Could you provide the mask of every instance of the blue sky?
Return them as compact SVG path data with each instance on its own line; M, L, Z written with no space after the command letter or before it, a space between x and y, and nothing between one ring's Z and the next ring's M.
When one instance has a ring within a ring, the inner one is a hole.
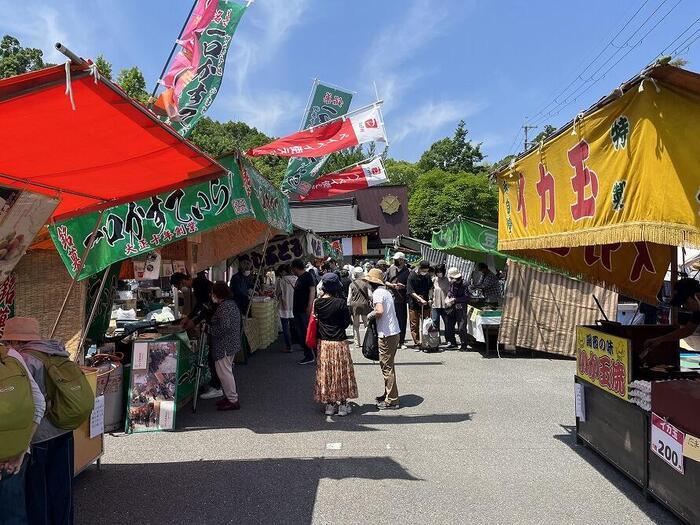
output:
M460 118L465 118L473 140L482 142L489 161L499 160L523 142L517 131L527 116L533 117L573 80L574 84L558 99L564 106L551 105L534 123L560 125L642 69L700 16L700 3L696 0L589 0L585 2L544 1L402 0L256 0L242 21L229 54L223 88L209 114L214 118L242 120L271 135L284 135L297 129L314 76L357 92L354 108L374 99L374 80L385 103L385 116L392 157L414 161L433 141L451 134ZM192 3L188 0L68 0L64 1L0 0L0 31L18 36L24 44L48 50L48 60L62 59L51 48L59 40L85 58L103 53L116 69L138 64L152 87ZM687 68L700 71L700 41L681 54L690 61ZM607 44L636 11L640 10L611 45ZM673 47L700 29L699 21ZM583 68L602 51L601 55L587 70Z

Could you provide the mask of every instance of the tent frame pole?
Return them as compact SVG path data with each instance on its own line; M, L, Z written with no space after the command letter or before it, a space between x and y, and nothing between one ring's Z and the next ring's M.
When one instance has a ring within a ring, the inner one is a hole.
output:
M83 355L82 349L86 339L88 332L96 314L98 306L100 302L100 298L106 284L112 265L111 263L104 271L104 273L92 307L87 322L81 331L81 335L78 347L79 351L76 354L74 361L77 362L79 357Z
M676 285L678 281L678 248L675 246L670 246L671 264L671 295L672 297L676 289ZM669 318L669 322L673 325L678 323L678 314L679 310L678 307L671 307Z
M89 239L87 246L83 252L79 266L70 284L49 336L49 340L53 338L55 334L61 319L62 318L73 288L75 284L79 279L81 273L84 267L86 260L90 253L93 246L95 237L103 218L104 210L101 210L99 214Z
M245 335L245 322L249 315L252 305L252 300L250 300L245 314L242 318L241 326L242 334L247 342L247 338ZM272 228L268 224L268 227L263 248L263 262L267 248L271 234ZM256 278L254 284L253 291L257 287L260 280L260 277L266 267L262 263L260 269L257 273ZM244 355L245 359L244 363L248 363L247 362L248 353L244 351Z

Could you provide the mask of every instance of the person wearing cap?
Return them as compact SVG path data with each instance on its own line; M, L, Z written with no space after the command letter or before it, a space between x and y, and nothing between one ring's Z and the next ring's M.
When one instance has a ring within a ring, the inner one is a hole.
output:
M238 272L231 277L229 285L233 294L233 298L237 305L242 317L246 317L249 313L249 306L255 284L252 275L252 271L253 265L251 261L247 259L239 260L238 268Z
M26 469L26 506L28 523L33 524L55 523L66 524L73 524L73 501L72 492L74 468L74 443L72 431L57 428L44 415L32 438L28 463ZM34 318L22 317L15 317L7 320L2 339L9 346L20 352L30 374L38 386L45 399L47 398L47 386L45 380L45 368L42 361L28 352L33 351L55 356L69 357L62 342L55 340L46 340L42 338L38 321Z
M447 307L446 304L450 287L450 282L446 274L446 269L444 264L438 266L435 270L435 275L432 279L433 284L431 306L432 321L438 330L440 329L440 320L443 319L445 338L448 344L454 340L454 326L453 319L449 314L452 309Z
M385 274L386 287L390 292L394 301L394 306L400 329L399 338L399 346L405 349L405 337L407 325L407 292L406 288L410 271L406 262L404 252L396 252L393 257L393 263L388 269Z
M385 274L389 267L389 265L387 261L383 259L379 259L376 263L375 267L379 269Z
M27 523L26 488L26 477L27 467L31 457L28 453L30 442L26 443L27 449L16 457L0 461L0 516L8 523ZM5 346L0 352L1 359L13 358L21 364L27 372L33 403L34 410L29 437L30 441L33 437L44 416L46 405L46 401L44 395L31 374L21 354L14 349ZM26 429L16 430L24 435ZM17 332L13 337L18 337Z
M450 286L445 303L449 310L450 323L457 328L460 337L461 345L461 349L466 349L468 337L467 330L467 307L468 303L471 299L468 288L460 271L455 267L451 267L447 273ZM448 348L457 348L457 344L453 328L451 340L448 340Z
M669 333L646 341L644 351L639 355L642 359L652 352L664 343L689 338L700 340L700 282L691 278L684 278L679 280L676 284L671 301L671 306L680 308L683 315L678 315L684 322L681 327Z
M336 413L340 416L346 416L352 412L347 400L358 398L358 393L353 364L347 339L346 330L351 323L350 313L342 293L342 284L337 274L332 271L322 276L322 294L314 303L314 314L317 319L318 359L314 400L325 405L325 415L330 416Z
M377 406L380 410L399 409L399 397L395 371L395 356L399 345L400 337L399 333L400 328L395 309L395 300L385 286L384 278L380 269L371 269L364 278L369 284L372 289L372 299L374 308L367 317L376 319L379 348L379 361L384 380L384 392L376 398Z
M429 277L430 263L423 259L415 271L411 272L408 278L407 285L408 306L410 329L413 340L414 346L417 350L420 350L421 336L421 332L423 320L429 316L430 312L429 296L432 285L431 278Z

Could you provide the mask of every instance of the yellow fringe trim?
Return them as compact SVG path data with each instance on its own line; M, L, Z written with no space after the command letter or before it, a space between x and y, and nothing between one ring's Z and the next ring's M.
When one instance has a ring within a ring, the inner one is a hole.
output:
M616 225L609 225L600 227L568 232L554 233L541 236L510 239L499 238L498 251L572 247L612 244L616 243L647 242L664 245L692 248L700 248L700 229L688 225L680 224L645 222L635 222Z

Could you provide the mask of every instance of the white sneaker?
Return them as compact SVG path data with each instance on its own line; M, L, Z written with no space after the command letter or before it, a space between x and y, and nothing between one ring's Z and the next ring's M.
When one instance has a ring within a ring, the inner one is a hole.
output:
M199 398L204 400L215 399L223 396L223 391L220 389L209 388L207 391L199 395Z
M338 416L346 416L350 414L351 412L351 408L346 404L341 404L338 409Z
M334 415L336 410L336 405L334 404L327 404L325 410L325 415L330 416Z

